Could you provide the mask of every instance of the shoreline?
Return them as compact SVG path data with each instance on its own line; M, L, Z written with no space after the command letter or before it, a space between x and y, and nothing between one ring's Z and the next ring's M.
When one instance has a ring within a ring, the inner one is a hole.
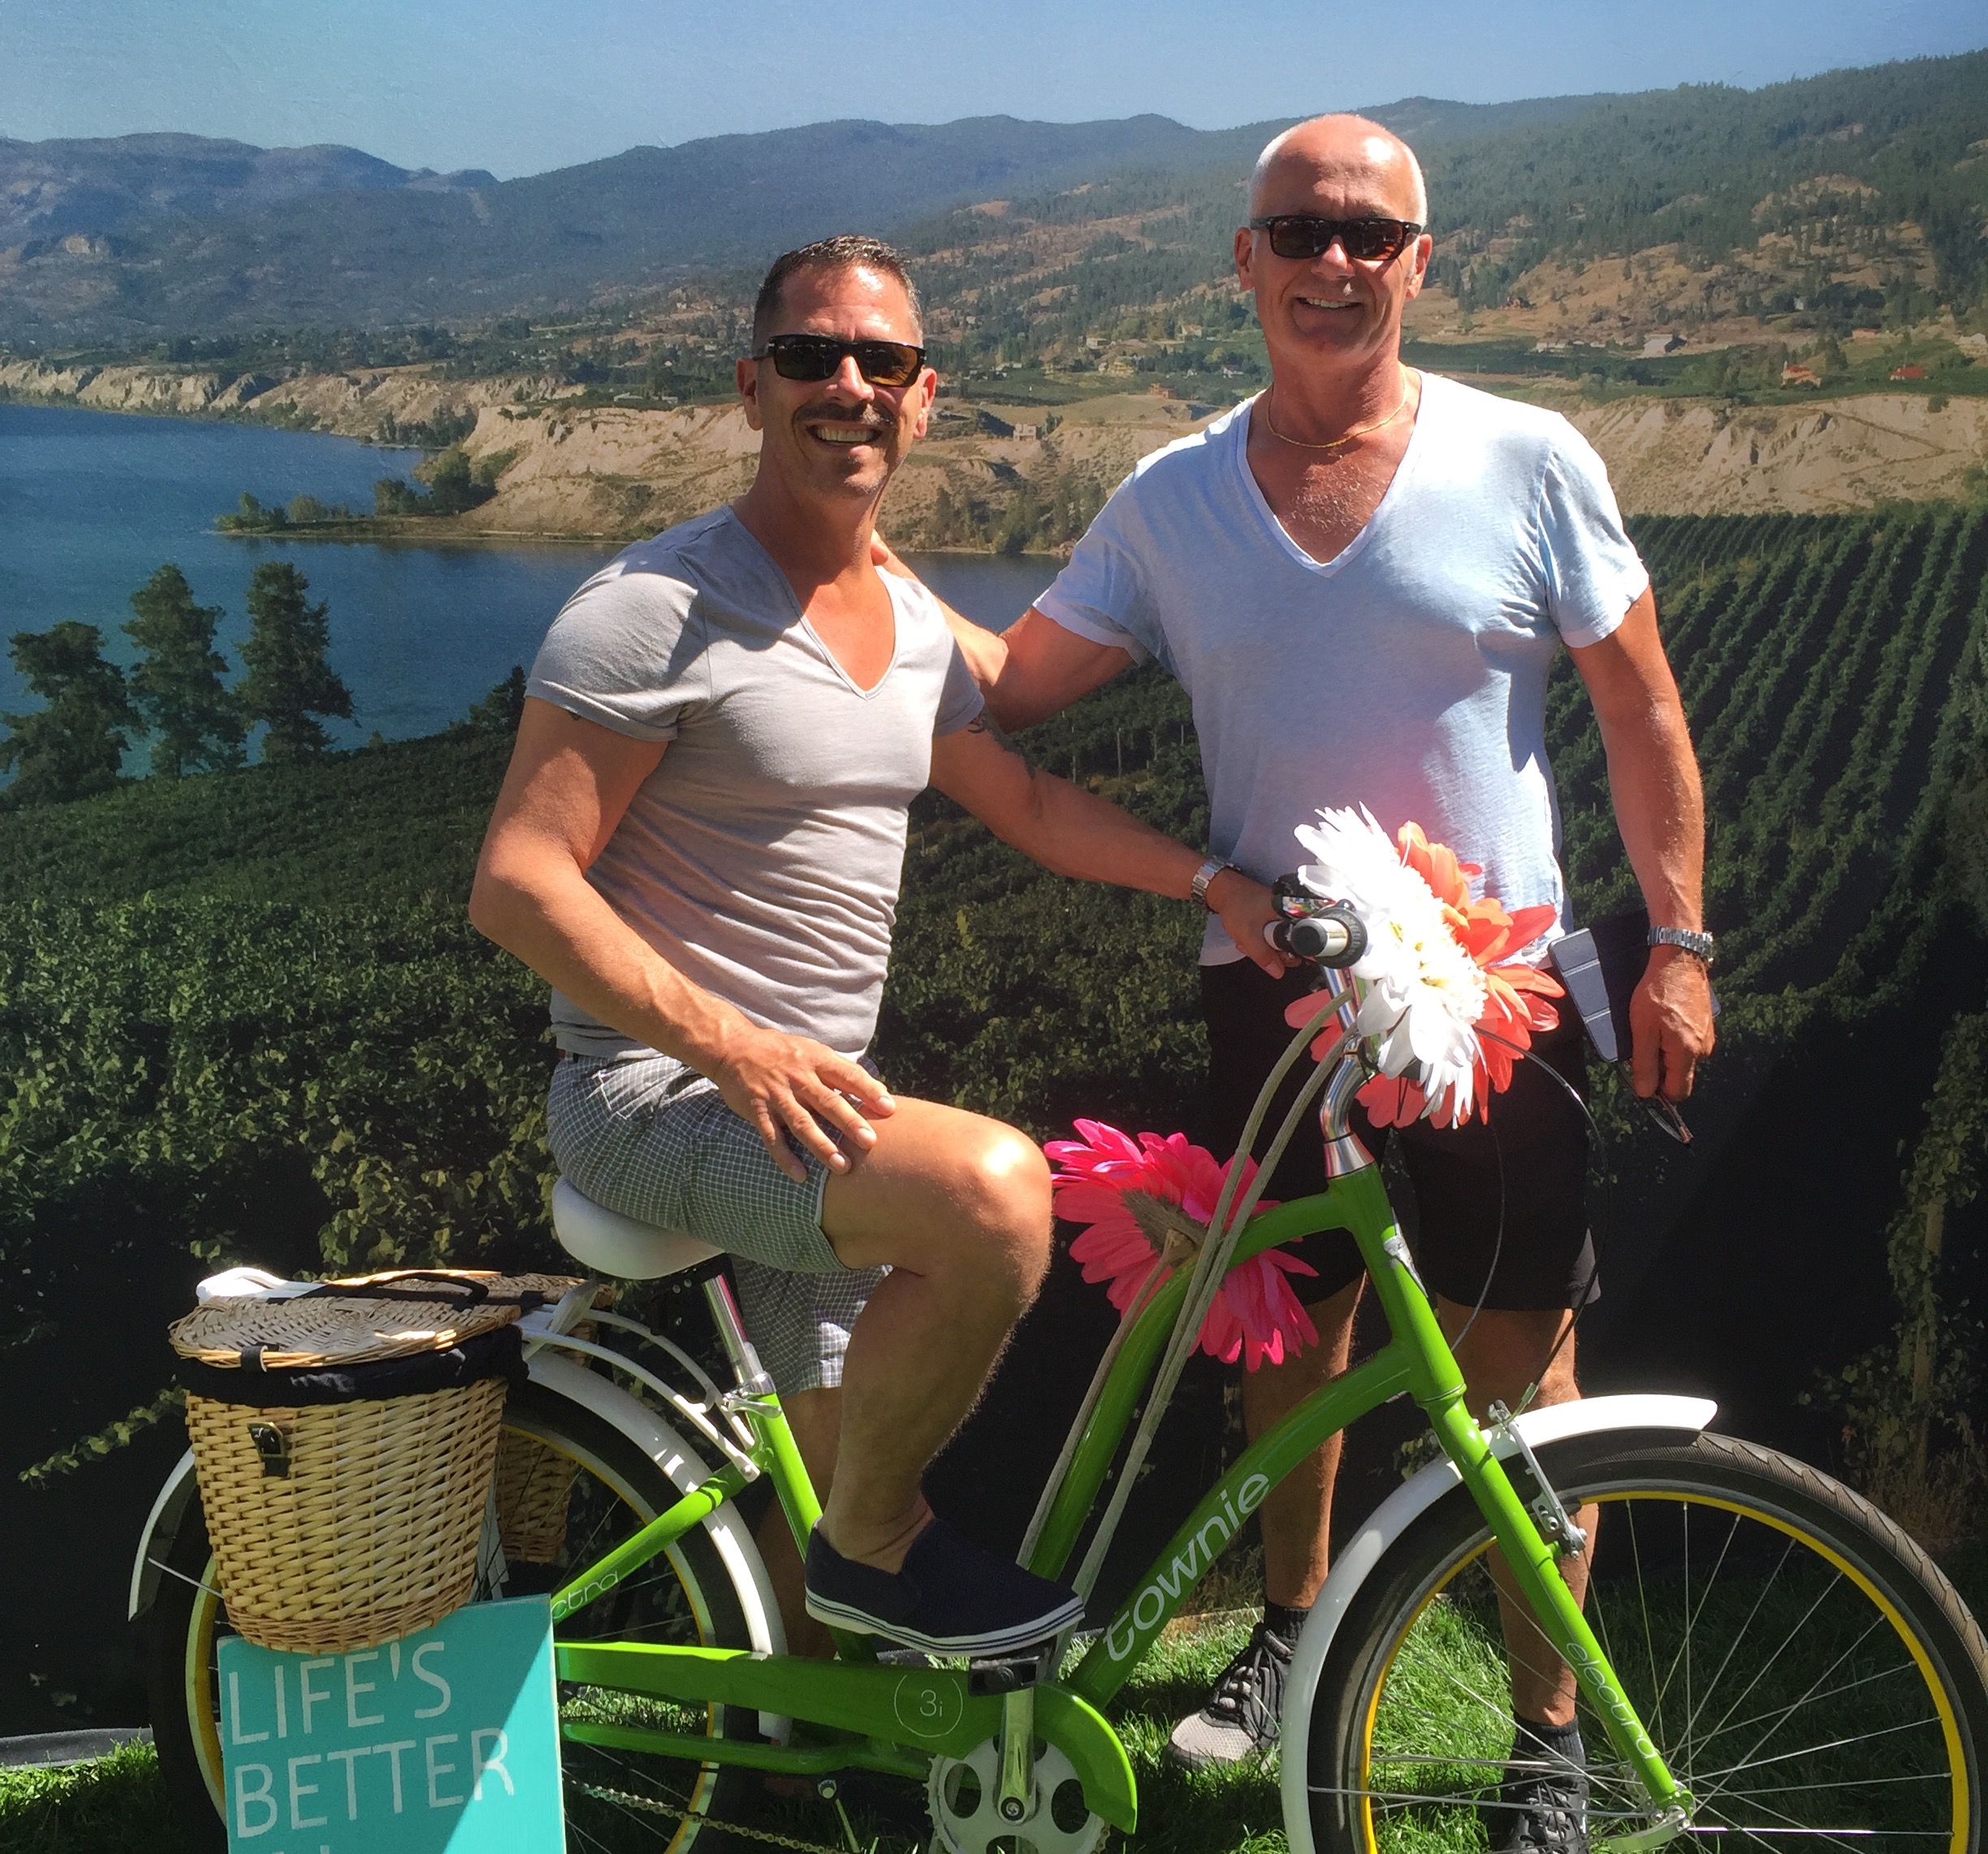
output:
M741 494L751 481L758 443L735 404L711 402L663 409L578 404L583 390L521 375L448 381L414 367L268 381L129 367L61 370L48 363L0 360L0 404L174 418L348 439L382 448L434 450L385 441L382 432L444 431L495 483L492 500L460 516L373 517L230 536L428 547L626 545ZM1834 513L1871 510L1892 500L1978 500L1971 478L1988 452L1988 396L1861 391L1774 404L1649 394L1585 398L1577 386L1461 376L1459 384L1511 391L1566 417L1603 456L1623 511L1637 515ZM994 555L1016 508L1099 504L1139 458L1199 427L1187 404L1129 387L1073 404L1047 436L1003 402L979 402L1000 430L940 425L910 455L888 494L878 525L900 551ZM1031 514L1024 556L1065 557L1075 537Z

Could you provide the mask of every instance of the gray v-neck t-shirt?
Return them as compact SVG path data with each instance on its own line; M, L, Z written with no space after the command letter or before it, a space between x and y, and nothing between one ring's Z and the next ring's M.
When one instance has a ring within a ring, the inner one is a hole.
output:
M1324 808L1365 804L1391 835L1410 819L1485 871L1472 884L1515 907L1550 904L1565 921L1566 892L1557 858L1560 825L1544 735L1548 672L1559 648L1589 646L1612 633L1650 581L1623 524L1600 457L1565 418L1426 374L1415 431L1394 478L1367 525L1334 560L1313 560L1283 529L1248 466L1247 445L1252 400L1144 460L1113 494L1037 607L1066 630L1161 662L1190 694L1210 793L1210 850L1267 882L1306 860L1292 832ZM1242 956L1211 914L1201 961L1218 965Z
M720 508L629 548L580 588L557 616L533 666L528 693L622 735L668 744L587 876L622 919L685 977L765 1026L810 1037L853 1058L871 1042L888 958L911 801L928 783L932 740L970 724L983 704L936 602L920 585L882 573L895 613L895 647L889 666L872 689L858 689L810 627L784 573L728 508ZM654 1053L644 1044L586 1012L554 988L551 1017L560 1048L610 1060Z

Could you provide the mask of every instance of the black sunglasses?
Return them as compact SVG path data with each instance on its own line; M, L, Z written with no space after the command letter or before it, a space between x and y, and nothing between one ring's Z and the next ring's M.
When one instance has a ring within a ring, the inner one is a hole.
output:
M797 333L771 336L760 352L750 357L756 361L771 358L780 377L792 380L816 382L834 378L846 358L854 357L862 378L875 385L892 387L903 387L916 378L925 361L925 350L920 346L877 339L845 341L819 334Z
M1419 223L1395 218L1369 217L1342 219L1303 214L1283 214L1250 219L1250 228L1267 231L1271 250L1281 258L1307 261L1321 255L1336 241L1341 242L1347 258L1366 261L1389 261L1425 229Z
M1639 1103L1651 1123L1661 1132L1679 1145L1688 1147L1693 1143L1693 1134L1684 1121L1675 1104L1661 1094L1638 1098ZM1623 1065L1625 1074L1628 1073L1629 1065Z

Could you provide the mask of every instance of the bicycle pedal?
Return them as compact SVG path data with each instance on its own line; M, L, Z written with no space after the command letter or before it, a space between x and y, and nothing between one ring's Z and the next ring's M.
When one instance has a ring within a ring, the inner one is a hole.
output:
M1040 1671L1040 1657L1033 1654L971 1661L968 1671L969 1692L974 1696L999 1696L1035 1685Z

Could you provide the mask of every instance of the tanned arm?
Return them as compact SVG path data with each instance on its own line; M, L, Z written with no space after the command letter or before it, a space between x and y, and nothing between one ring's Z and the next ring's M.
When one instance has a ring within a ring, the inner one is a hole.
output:
M511 764L483 845L469 905L472 923L594 1016L644 1044L689 1064L715 1082L726 1104L757 1128L777 1164L801 1182L806 1172L782 1134L789 1134L836 1172L849 1164L824 1125L867 1148L876 1139L865 1117L892 1112L889 1095L862 1068L816 1042L766 1029L689 980L622 920L585 878L641 785L662 760L663 744L633 740L535 698L527 698Z
M1658 634L1653 594L1645 590L1610 637L1572 653L1595 707L1606 757L1610 795L1621 834L1653 924L1701 930L1705 819L1700 776L1678 690ZM1696 1067L1715 1043L1709 975L1702 961L1678 948L1654 948L1631 1002L1633 1086L1639 1095L1681 1099L1691 1093Z
M1150 827L1091 793L1031 766L988 725L984 718L934 742L931 783L986 824L997 836L1057 874L1132 888L1185 900L1203 858L1199 854ZM1208 901L1242 953L1274 976L1282 976L1286 962L1263 939L1263 930L1277 913L1269 888L1236 870L1224 870L1208 886Z
M940 599L940 607L988 704L988 711L1002 729L1016 732L1056 714L1133 664L1130 652L1080 637L1032 607L1005 633L996 633L975 624ZM918 577L879 535L872 535L871 558L877 566L910 580Z

